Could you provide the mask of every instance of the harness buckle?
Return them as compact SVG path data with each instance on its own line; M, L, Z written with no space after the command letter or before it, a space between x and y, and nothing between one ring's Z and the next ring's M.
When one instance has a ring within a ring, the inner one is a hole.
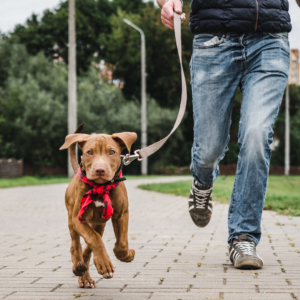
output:
M141 156L138 154L139 150L135 150L133 155L127 154L123 157L123 163L124 165L128 165L133 161L136 159L139 161L141 161L144 159L139 157Z

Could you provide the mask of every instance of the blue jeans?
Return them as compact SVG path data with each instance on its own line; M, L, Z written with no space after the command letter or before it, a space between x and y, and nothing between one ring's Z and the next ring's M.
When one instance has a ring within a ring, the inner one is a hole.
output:
M228 214L229 244L241 234L246 234L258 245L261 235L261 218L266 193L271 152L271 145L273 138L273 126L279 110L288 76L289 64L289 45L287 33L225 34L219 33L195 35L193 46L193 52L190 65L191 71L191 82L193 99L194 133L194 140L192 150L191 172L195 180L206 186L211 185L217 178L219 174L219 161L224 158L225 153L228 149L230 123L234 96L239 85L242 93L242 100L238 138L239 154L236 174Z

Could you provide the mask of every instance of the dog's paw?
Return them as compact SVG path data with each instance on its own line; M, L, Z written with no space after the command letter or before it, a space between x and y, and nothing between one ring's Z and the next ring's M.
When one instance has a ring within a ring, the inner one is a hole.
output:
M128 249L128 255L123 259L120 261L126 262L130 262L134 260L135 254L135 250L131 249Z
M76 264L78 265L73 266L73 271L74 275L79 276L83 276L86 271L87 271L87 267L85 263L81 261L80 261Z
M114 252L117 258L118 259L123 262L130 262L134 260L135 254L135 250L131 249L127 249L129 250L127 252L123 251L119 251L116 249L114 249Z
M108 279L113 278L114 268L110 260L111 259L104 259L102 258L100 259L94 256L94 263L99 274L103 275L103 278Z
M84 275L78 278L78 283L80 288L94 288L96 287L95 282L89 275L90 274L86 274L88 273L87 271Z

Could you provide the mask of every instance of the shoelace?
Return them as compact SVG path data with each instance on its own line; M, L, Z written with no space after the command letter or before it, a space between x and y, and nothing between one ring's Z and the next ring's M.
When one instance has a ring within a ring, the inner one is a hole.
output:
M205 205L206 203L209 199L209 197L212 191L212 187L206 190L202 190L198 189L196 187L194 188L195 198L195 204L196 208L205 209Z
M242 241L244 242L235 242L234 245L241 250L244 255L249 255L253 256L254 254L255 244L252 242Z

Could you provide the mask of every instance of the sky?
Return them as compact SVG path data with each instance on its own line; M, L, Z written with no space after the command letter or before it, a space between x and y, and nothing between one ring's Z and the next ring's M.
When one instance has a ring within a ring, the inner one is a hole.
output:
M45 9L52 9L58 5L62 1L58 0L0 0L0 31L6 33L9 31L13 30L14 26L19 23L23 24L29 16L33 13L39 14L40 16ZM292 23L293 28L290 34L290 43L291 49L300 49L300 9L297 5L295 0L289 0L290 6L290 12Z

